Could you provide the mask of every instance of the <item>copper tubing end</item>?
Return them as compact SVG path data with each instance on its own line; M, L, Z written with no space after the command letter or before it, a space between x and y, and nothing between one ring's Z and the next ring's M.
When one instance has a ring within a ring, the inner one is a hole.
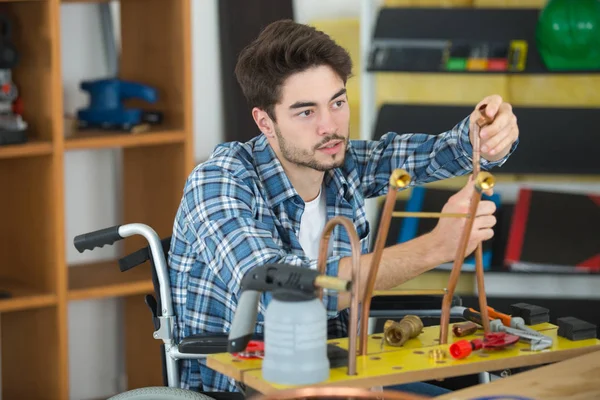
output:
M317 276L314 283L316 287L332 290L340 292L346 292L351 290L352 286L352 282L348 280L341 279L333 276L321 275Z
M484 104L479 107L479 111L481 114L477 121L477 124L481 127L490 123L493 122L493 119L487 116L485 112L487 105L488 104Z
M407 171L403 169L395 169L390 176L390 185L394 188L398 189L399 188L404 188L408 186L411 182L411 178Z
M484 171L478 173L475 179L475 187L478 192L480 192L491 189L495 186L495 178L491 173Z
M453 325L453 330L452 330L455 337L462 337L467 336L473 334L478 330L479 326L473 322L471 321L466 321L468 322Z

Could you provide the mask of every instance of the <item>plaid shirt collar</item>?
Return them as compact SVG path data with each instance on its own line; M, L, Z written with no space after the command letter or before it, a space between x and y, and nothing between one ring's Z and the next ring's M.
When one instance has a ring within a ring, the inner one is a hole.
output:
M291 183L280 162L265 136L261 134L256 139L253 149L253 163L267 195L266 201L271 209L277 209L281 204L287 210L294 230L300 229L300 214L305 204ZM327 199L327 216L328 220L336 216L343 216L353 222L357 222L355 212L356 207L353 188L340 167L325 171L324 181ZM336 249L348 255L352 251L349 236L345 229L335 229L332 235ZM362 221L366 225L358 230L368 232L368 222ZM347 156L346 162L350 161Z

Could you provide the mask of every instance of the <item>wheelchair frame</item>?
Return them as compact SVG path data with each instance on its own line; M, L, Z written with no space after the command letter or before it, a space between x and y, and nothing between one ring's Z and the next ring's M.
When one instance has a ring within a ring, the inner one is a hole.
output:
M227 351L227 333L193 335L182 339L178 344L174 341L175 317L172 301L166 257L170 247L171 236L161 240L155 230L149 226L141 223L129 223L75 236L74 245L81 254L86 250L92 250L96 247L102 247L131 236L140 235L146 239L149 245L119 259L119 269L123 272L149 261L151 265L153 286L158 299L148 293L144 300L152 312L154 327L153 337L163 342L161 356L163 364L163 384L170 388L179 388L180 384L178 359L200 360L211 354ZM396 319L411 314L427 318L441 318L439 303L427 308L422 305L427 301L438 303L436 296L418 295L400 295L404 303L413 306L406 309L394 309L389 306L390 299L397 296L387 295L380 298L375 296L372 300L369 316L370 321L368 334L373 332L374 322L377 318L391 318ZM230 399L241 394L233 392L200 392L215 399L224 398ZM451 312L452 317L462 318L461 300L458 296L454 296ZM206 352L196 352L197 347L203 347L210 350Z

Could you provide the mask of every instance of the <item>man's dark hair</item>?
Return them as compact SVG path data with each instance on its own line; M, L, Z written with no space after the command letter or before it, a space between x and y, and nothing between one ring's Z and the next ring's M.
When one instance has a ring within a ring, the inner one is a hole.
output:
M257 107L266 111L273 121L275 121L274 108L275 104L280 101L281 87L284 82L290 75L317 66L328 65L338 74L345 84L351 75L352 71L352 60L347 51L330 38L327 34L312 27L297 23L291 20L281 20L272 23L265 28L255 40L241 51L235 70L236 77L244 95L251 107Z

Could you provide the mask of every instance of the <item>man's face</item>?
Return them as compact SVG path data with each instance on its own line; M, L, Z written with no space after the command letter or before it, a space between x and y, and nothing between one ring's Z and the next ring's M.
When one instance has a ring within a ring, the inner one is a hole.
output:
M279 147L279 155L292 164L306 167L320 171L324 171L341 166L343 162L349 138L349 120L350 116L346 92L343 81L339 77L330 67L320 66L291 76L286 80L282 88L282 95L281 102L275 106L275 116L277 121L274 125L276 140L274 144Z

